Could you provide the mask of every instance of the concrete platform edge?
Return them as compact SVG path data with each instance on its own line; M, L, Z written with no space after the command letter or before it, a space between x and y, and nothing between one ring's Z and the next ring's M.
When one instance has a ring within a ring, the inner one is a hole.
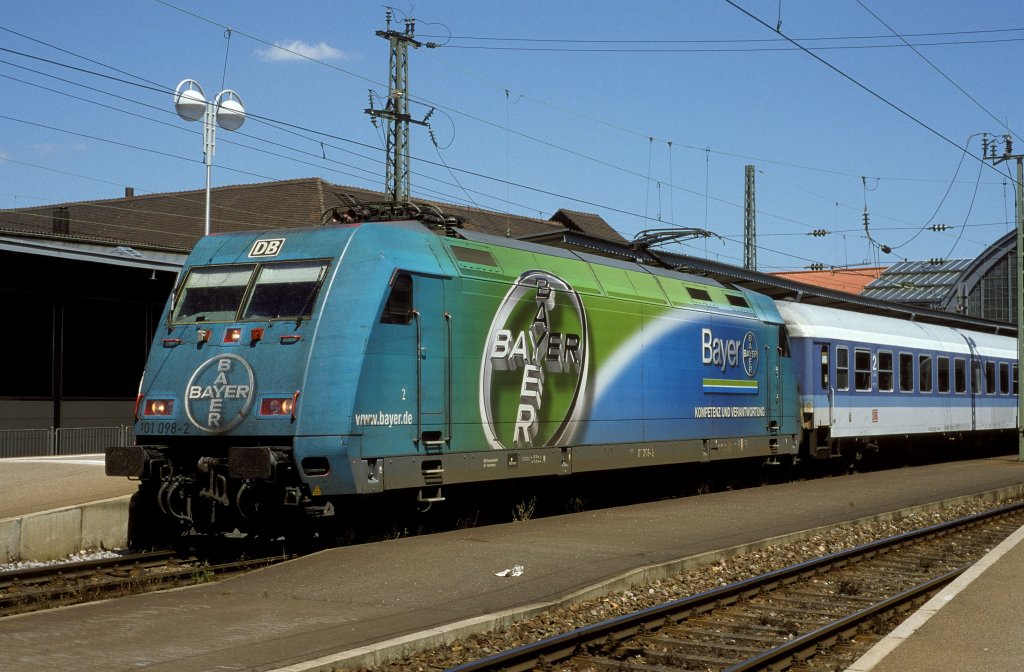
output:
M887 656L913 635L933 616L1013 548L1024 540L1024 526L1012 534L916 611L887 636L877 643L866 653L847 668L845 672L870 672Z
M0 520L0 561L45 561L63 558L84 549L100 548L111 549L124 547L126 543L129 495L118 497Z
M371 668L435 646L451 643L466 635L498 629L532 617L550 609L568 606L613 592L627 590L634 585L658 580L687 570L774 545L782 545L807 538L819 532L847 525L889 521L909 515L940 510L968 502L1001 500L1024 496L1024 484L1007 487L849 521L735 546L632 570L549 602L529 604L495 613L487 614L329 655L276 668L269 672L334 672L339 669ZM965 578L961 576L948 590Z

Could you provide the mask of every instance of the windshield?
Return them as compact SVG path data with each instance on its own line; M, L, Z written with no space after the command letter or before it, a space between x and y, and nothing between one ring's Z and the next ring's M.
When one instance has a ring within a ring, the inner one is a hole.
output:
M303 319L311 315L316 296L330 260L313 261L279 262L261 265L251 264L231 266L194 267L190 269L175 300L171 315L171 321L178 324L248 320Z
M244 311L242 319L292 319L309 317L311 313L319 285L327 266L327 262L294 262L274 264L262 266L259 270L254 287Z
M172 314L172 322L185 323L213 321L231 321L235 319L246 289L255 269L255 265L224 267L197 267L190 270L184 282Z

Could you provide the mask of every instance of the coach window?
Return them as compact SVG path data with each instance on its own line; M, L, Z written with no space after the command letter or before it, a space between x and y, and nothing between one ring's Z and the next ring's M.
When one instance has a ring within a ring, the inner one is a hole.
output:
M966 360L962 358L954 358L954 391L958 394L962 394L966 392Z
M1012 391L1013 395L1018 395L1018 389L1019 391L1018 382L1018 365L1013 363L1012 368Z
M871 351L866 349L859 348L855 348L855 385L857 391L870 391L872 388L871 375Z
M893 356L892 352L884 351L879 351L878 356L878 387L880 391L890 392L893 391Z
M1000 394L1009 394L1010 388L1010 383L1009 364L1005 362L1001 362L999 365Z
M836 351L836 389L841 390L849 390L849 355L847 346L837 346Z
M976 360L972 360L971 365L971 392L976 395L981 393L982 385L982 375L981 362Z
M996 367L995 362L989 361L985 361L985 389L987 394L996 394Z
M933 386L932 363L932 355L918 355L918 362L919 384L919 391L928 393L932 392Z
M829 386L829 345L820 345L820 379L821 389L827 390Z
M949 357L941 356L937 358L937 391L940 393L949 393L950 389L950 362Z
M396 276L392 284L391 290L381 316L380 322L384 324L409 324L412 318L413 298L413 284L411 276L403 273Z
M899 388L901 392L914 392L914 384L913 355L909 353L899 353Z

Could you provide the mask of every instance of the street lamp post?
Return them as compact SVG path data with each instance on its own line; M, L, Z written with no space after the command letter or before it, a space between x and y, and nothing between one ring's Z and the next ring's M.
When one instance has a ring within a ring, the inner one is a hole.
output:
M204 160L206 168L205 226L204 235L210 235L210 207L211 169L215 146L215 129L217 124L226 130L235 131L243 125L245 118L245 113L241 98L234 90L227 89L220 92L213 101L207 101L201 87L195 80L185 79L177 86L174 95L174 103L177 114L183 119L189 121L203 120L204 130Z

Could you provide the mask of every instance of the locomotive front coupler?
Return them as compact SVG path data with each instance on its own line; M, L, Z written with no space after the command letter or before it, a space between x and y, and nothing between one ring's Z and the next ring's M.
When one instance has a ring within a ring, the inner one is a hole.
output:
M219 458L201 457L197 464L197 472L208 474L208 486L199 491L200 496L211 500L226 507L231 506L231 501L228 495L228 481L227 477L217 472L217 468L223 464Z

